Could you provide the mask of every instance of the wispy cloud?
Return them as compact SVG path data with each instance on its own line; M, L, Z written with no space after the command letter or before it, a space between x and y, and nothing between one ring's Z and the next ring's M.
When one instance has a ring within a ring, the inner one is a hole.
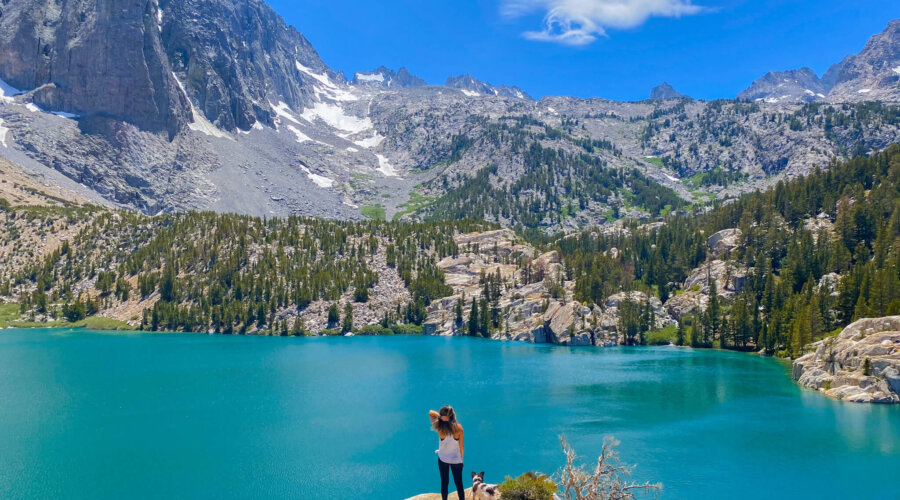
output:
M631 28L641 25L650 17L680 17L701 13L705 8L692 4L690 0L502 0L500 13L509 18L516 18L536 12L545 12L542 29L538 31L525 31L523 37L532 40L558 43L574 46L580 46L592 43L600 36L607 36L606 30L610 28L617 29Z

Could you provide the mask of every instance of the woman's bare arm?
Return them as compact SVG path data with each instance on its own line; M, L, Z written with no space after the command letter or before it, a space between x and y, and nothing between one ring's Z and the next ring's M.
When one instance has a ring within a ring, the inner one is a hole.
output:
M457 423L459 435L458 438L460 453L460 457L464 459L464 434L463 427Z
M429 410L429 417L433 424L434 423L440 418L440 417L439 413L433 410Z

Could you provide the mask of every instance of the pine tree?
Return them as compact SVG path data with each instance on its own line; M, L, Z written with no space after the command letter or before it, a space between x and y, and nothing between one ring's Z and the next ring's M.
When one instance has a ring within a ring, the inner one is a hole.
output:
M709 301L706 313L706 324L704 328L703 346L712 346L717 335L721 333L721 321L720 300L717 291L717 285L715 279L710 278L708 281L709 293Z
M480 326L479 313L477 299L473 296L471 307L470 314L468 322L468 334L472 336L477 336L479 332L479 324Z
M491 333L491 318L490 318L488 301L486 297L482 297L480 308L481 313L479 317L480 321L479 329L479 333L484 337L490 337Z
M327 323L329 327L333 327L338 324L340 320L338 307L336 303L332 303L329 307L327 311Z
M305 327L303 318L298 316L294 320L292 326L290 336L301 336L305 335Z
M345 310L344 317L342 322L341 333L347 333L353 330L353 306L348 302L345 306Z

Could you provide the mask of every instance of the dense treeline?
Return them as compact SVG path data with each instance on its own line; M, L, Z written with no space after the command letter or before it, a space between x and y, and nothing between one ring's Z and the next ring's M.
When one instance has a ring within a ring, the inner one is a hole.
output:
M744 349L755 348L784 355L799 355L803 346L859 318L900 313L900 146L895 145L868 158L860 157L793 180L779 182L773 189L744 195L740 199L697 216L670 217L664 226L649 231L633 228L630 234L601 235L589 232L559 241L571 277L577 280L576 293L579 300L598 303L613 292L632 289L658 295L664 302L673 294L685 292L679 288L689 272L709 259L705 238L722 229L739 228L743 234L739 245L723 258L748 270L745 284L730 301L718 296L711 279L710 303L704 312L684 318L682 328L690 327L694 345Z
M552 225L593 205L603 205L615 213L621 205L638 207L656 215L666 209L682 207L687 203L674 192L647 178L635 170L609 168L605 160L587 153L568 153L533 142L528 145L522 145L515 151L521 154L524 173L510 183L499 178L497 166L492 165L482 169L473 176L464 178L461 183L438 200L429 208L428 220L450 220L462 218L484 218L505 223L526 234L538 234L540 228Z
M118 301L159 294L152 308L144 310L141 327L151 330L215 331L225 333L241 333L253 330L302 333L303 325L278 323L278 312L290 307L301 311L316 300L335 302L351 291L354 302L366 302L379 276L369 265L374 255L382 249L386 265L397 270L413 298L389 317L391 323L423 323L426 307L432 300L452 293L434 262L458 251L453 238L454 233L481 230L493 226L473 221L413 223L346 222L298 217L266 219L229 214L195 213L149 217L121 212L108 212L100 215L91 225L40 262L26 268L5 288L11 290L22 284L34 284L32 293L19 298L24 310L33 309L40 314L56 312L74 322ZM98 294L86 293L85 283L92 283ZM60 311L51 311L52 305L61 303Z
M452 294L435 262L459 251L452 235L498 226L470 220L413 223L347 222L296 217L268 219L202 212L152 217L97 209L11 209L5 227L17 231L15 220L40 226L46 235L64 225L82 228L53 252L0 279L0 295L17 295L22 311L75 321L137 298L154 298L139 320L143 328L237 333L255 331L303 334L303 322L285 323L285 310L301 311L317 300L333 306L328 309L328 327L343 332L353 327L351 302L366 303L380 275L371 267L376 254L384 265L397 271L411 299L385 312L380 327L422 324L431 301ZM637 290L666 301L678 295L701 291L683 289L688 274L716 258L729 262L723 268L741 270L741 283L720 298L714 276L706 280L708 302L680 319L677 342L740 349L762 349L771 354L795 356L809 343L862 317L900 314L900 145L868 157L861 157L778 184L768 191L751 193L702 213L666 216L665 223L640 226L635 220L618 229L582 232L553 243L564 257L566 279L575 280L575 299L600 305L611 295L624 290ZM517 189L490 190L492 169L483 169L458 197L441 200L433 217L461 217L483 213L533 228L539 214L565 199L574 204L582 196L618 196L623 185L647 201L657 185L642 186L637 173L609 170L596 158L523 143L529 171ZM483 294L457 302L455 313L461 328L473 335L488 335L504 324L499 302L500 278L482 276ZM630 340L642 343L654 323L652 307L626 300L620 308L620 328ZM719 230L740 228L741 237L735 249L713 257L706 239ZM560 198L531 196L544 182L559 188ZM586 175L594 185L582 186L571 179ZM470 313L463 326L463 307Z

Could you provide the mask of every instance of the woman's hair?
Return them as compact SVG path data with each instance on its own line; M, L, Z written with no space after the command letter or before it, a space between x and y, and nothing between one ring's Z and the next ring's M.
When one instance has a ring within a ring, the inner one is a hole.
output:
M454 410L450 405L444 405L439 412L439 418L434 421L433 428L443 437L454 434L458 424ZM445 416L447 420L443 420Z

